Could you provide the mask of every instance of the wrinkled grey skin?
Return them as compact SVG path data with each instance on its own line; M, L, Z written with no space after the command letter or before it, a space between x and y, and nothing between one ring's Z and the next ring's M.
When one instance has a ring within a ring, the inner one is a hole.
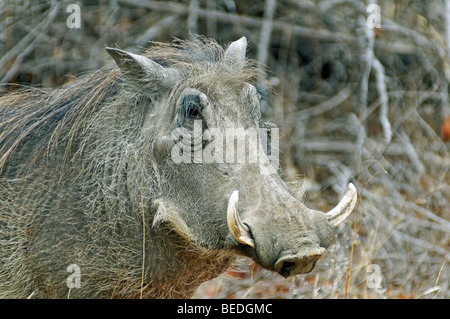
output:
M140 298L167 298L190 297L201 283L222 274L238 255L248 256L265 268L286 276L310 272L333 238L332 226L324 213L308 209L299 199L295 198L277 173L262 173L262 164L212 163L175 163L171 158L171 151L175 143L170 134L178 127L192 128L194 118L183 112L183 97L189 95L200 96L200 113L194 117L203 121L203 128L258 128L267 125L261 120L259 95L246 72L255 72L245 59L246 42L244 38L232 43L225 52L217 44L205 40L182 44L182 59L170 56L165 61L164 50L139 56L116 49L107 49L118 66L99 71L89 78L54 92L32 93L0 98L0 102L13 108L22 105L34 111L34 105L47 101L46 107L54 106L55 114L38 126L12 150L10 140L22 137L3 125L2 152L9 156L2 164L3 168L0 183L0 296L14 298ZM238 212L255 246L240 243L231 233L227 221L227 207L230 196L236 189L239 193ZM80 270L80 287L68 287L67 278L74 274L66 268L74 263ZM61 119L55 115L67 104L86 113L80 119L66 111ZM34 154L38 144L45 145L43 155ZM12 112L4 111L3 124ZM27 127L39 121L33 118ZM107 93L99 97L100 89ZM76 127L76 120L84 124ZM168 47L174 52L180 48ZM201 61L210 55L210 61Z

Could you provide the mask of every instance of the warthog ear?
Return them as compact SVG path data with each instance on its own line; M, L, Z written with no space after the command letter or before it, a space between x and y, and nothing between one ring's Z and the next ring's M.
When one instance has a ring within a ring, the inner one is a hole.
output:
M224 61L231 64L239 64L244 62L245 60L247 44L247 41L245 35L238 40L231 43L226 50L224 56Z
M115 61L117 65L120 69L127 83L133 87L144 93L149 93L148 90L152 93L156 93L159 89L170 88L176 82L177 76L176 70L170 68L166 68L150 59L144 56L135 54L115 48L106 47L106 50Z

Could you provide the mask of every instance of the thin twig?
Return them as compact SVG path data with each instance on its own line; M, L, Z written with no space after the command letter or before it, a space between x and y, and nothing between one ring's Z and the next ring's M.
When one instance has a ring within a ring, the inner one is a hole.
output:
M142 162L142 158L140 159L141 175L141 200L142 220L143 233L142 242L142 265L141 282L140 295L140 299L142 299L143 295L144 276L145 270L145 245L146 227L145 218L144 199L143 188L144 174Z
M352 236L351 244L351 248L349 260L349 265L347 271L346 283L345 288L345 299L347 299L350 285L351 270L352 268L353 256L354 252L355 240L359 210L360 205L364 190L366 181L364 180L362 185L360 184L360 180L362 173L362 165L360 165L360 171L358 175L357 183L357 187L360 189L360 193L358 196L358 198L355 211L355 217Z
M264 21L261 28L258 46L257 59L258 63L262 66L265 66L267 62L269 50L270 41L272 32L274 14L276 10L276 0L266 0L264 10Z
M382 65L378 59L374 56L372 56L372 68L374 69L376 76L376 80L377 88L381 103L380 108L380 114L379 119L382 126L386 144L390 143L392 136L391 124L390 124L388 116L388 98L386 86L385 74L384 69Z

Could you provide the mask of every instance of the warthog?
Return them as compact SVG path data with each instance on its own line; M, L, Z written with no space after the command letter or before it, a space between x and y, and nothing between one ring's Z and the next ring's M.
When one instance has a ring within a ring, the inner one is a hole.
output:
M114 48L105 48L116 63L54 90L28 89L3 93L0 98L0 296L12 298L64 298L68 297L85 298L165 298L190 297L201 283L217 276L226 270L238 255L248 256L265 268L286 276L310 272L333 238L333 228L350 214L356 202L356 188L351 184L340 203L328 213L311 210L295 197L275 169L267 170L270 149L258 155L258 162L216 161L173 161L173 148L184 139L174 137L173 132L181 128L192 131L196 120L200 121L202 133L214 128L215 133L231 128L258 129L272 127L261 119L260 97L266 91L263 72L250 60L245 57L247 42L244 37L224 48L212 40L201 38L191 41L177 40L170 44L156 43L141 56ZM213 139L210 135L201 139L200 149ZM220 143L215 146L225 148L231 143ZM184 145L195 146L193 141L186 140ZM259 143L249 139L248 144Z

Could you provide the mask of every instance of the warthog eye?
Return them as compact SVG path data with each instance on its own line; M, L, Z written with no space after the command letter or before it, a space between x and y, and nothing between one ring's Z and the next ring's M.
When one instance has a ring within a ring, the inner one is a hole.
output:
M201 119L201 115L202 109L201 100L199 95L189 94L184 97L181 102L181 113L184 118L197 119Z

